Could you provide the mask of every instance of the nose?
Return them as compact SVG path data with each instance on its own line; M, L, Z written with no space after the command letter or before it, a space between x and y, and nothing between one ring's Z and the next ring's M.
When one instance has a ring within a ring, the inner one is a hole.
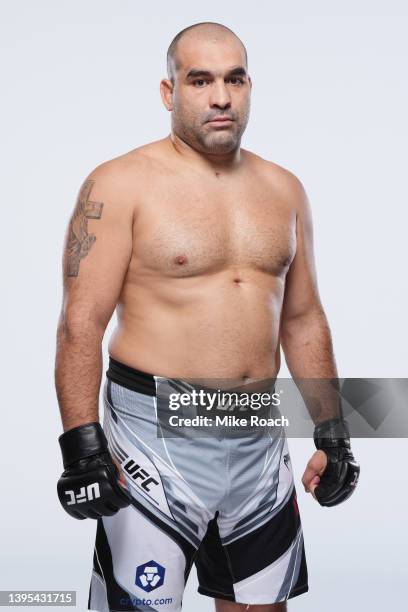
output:
M231 104L231 100L230 93L223 80L214 82L211 88L210 105L212 108L216 108L225 109L230 108Z

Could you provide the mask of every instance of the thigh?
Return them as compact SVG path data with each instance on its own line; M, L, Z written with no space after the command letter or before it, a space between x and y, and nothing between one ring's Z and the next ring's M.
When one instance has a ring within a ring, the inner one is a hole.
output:
M229 467L231 488L219 513L216 521L212 521L198 552L196 562L199 581L199 592L221 600L255 606L263 606L281 603L308 590L308 578L302 528L286 438L272 441L246 441L234 443L233 462ZM241 450L246 452L241 457Z
M97 524L92 576L89 597L89 609L104 612L112 610L162 610L180 612L184 590L194 557L206 530L210 515L205 505L177 468L174 462L182 460L180 444L177 449L180 454L175 458L171 445L157 437L155 410L152 397L123 388L116 384L108 384L105 388L104 430L107 436L110 451L121 467L132 498L132 505L121 510L113 516L100 519Z
M168 529L152 522L134 506L119 511L114 517L105 517L98 520L94 551L92 577L89 592L89 609L100 612L138 610L153 610L160 609L176 612L180 612L183 594L195 548L180 539L176 533L170 533Z

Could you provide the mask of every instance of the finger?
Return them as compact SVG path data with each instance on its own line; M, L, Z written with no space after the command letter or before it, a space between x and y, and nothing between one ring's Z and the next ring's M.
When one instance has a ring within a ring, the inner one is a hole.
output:
M310 491L313 495L317 486L319 485L320 479L321 478L317 477L310 483Z
M118 479L119 484L124 488L127 488L126 482L123 475L121 474Z
M303 475L302 480L303 485L306 491L308 491L312 482L313 482L316 477L317 477L318 479L319 475L315 468L313 468L308 465Z
M121 486L122 484L122 487L127 488L126 480L122 471L123 470L119 470L119 476L118 481Z
M317 474L323 472L327 462L327 457L324 452L319 450L315 452L309 460L306 467L305 471L309 473L313 473Z
M306 492L311 492L311 484L319 484L320 480L320 476L326 468L322 465L327 463L327 458L324 452L324 458L312 456L311 460L309 461L303 476L302 479L302 483Z
M325 452L321 450L317 450L312 456L309 462L313 467L315 469L317 473L322 474L325 469L327 465L327 460L328 462L327 456Z
M118 470L118 481L120 485L124 488L127 488L126 482L121 466L117 460L113 457L112 456L113 461L116 466Z

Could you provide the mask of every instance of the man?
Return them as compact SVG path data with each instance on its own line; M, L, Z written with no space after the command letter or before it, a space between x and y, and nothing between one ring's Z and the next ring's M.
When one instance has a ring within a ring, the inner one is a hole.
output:
M188 388L187 380L232 381L232 387L250 385L253 381L274 380L280 368L280 345L293 378L332 379L337 376L328 324L319 297L313 258L311 214L303 185L292 173L240 147L241 138L248 121L252 85L244 45L232 31L220 24L201 22L177 34L168 50L168 77L160 82L161 97L173 123L170 135L98 166L84 181L67 233L64 254L64 300L57 334L56 385L64 430L60 440L65 470L57 486L62 505L73 517L98 519L89 610L181 610L182 594L192 563L196 563L201 593L214 597L217 612L285 612L286 600L308 590L303 536L285 435L227 436L224 430L213 436L180 439L156 435L161 413L158 388L163 384L179 390ZM346 424L339 414L330 419L314 413L316 451L309 461L302 480L304 487L323 505L335 505L349 496L357 481L358 467L351 454ZM101 340L115 307L119 323L109 343L110 362L104 387L105 414L103 431L99 424L98 401L102 369Z

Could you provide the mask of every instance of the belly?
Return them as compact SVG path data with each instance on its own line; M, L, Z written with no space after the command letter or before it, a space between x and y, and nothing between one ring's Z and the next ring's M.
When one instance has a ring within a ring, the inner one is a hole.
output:
M118 308L118 325L109 342L109 352L112 357L135 368L155 374L170 377L243 380L275 376L279 368L279 323L283 297L284 279L257 272L236 272L230 270L222 273L199 278L157 280L127 287Z

